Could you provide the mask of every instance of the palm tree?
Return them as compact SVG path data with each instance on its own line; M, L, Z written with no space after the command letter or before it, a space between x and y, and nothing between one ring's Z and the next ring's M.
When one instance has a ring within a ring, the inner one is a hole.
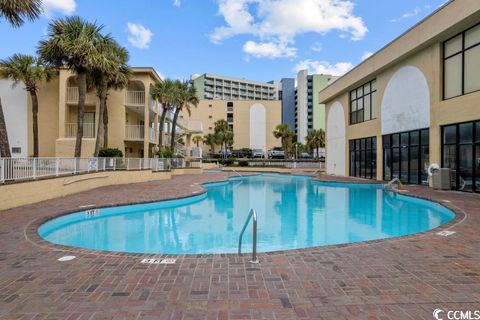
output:
M316 149L316 159L320 158L319 157L319 149L325 147L325 131L322 129L316 130L318 129L315 129L310 132L306 135L307 144L310 148L315 149Z
M8 135L6 127L5 117L4 116L2 104L0 98L0 157L4 157L9 158L11 157Z
M41 0L2 0L0 3L0 19L3 18L9 22L14 27L19 27L24 23L24 19L34 20L41 14ZM11 157L10 148L4 114L0 98L0 157Z
M203 141L203 140L202 136L195 136L192 138L192 142L196 144L197 148L199 148L199 143Z
M101 68L96 68L88 71L87 78L87 83L89 87L94 88L99 99L99 114L94 156L98 156L102 143L102 134L104 142L102 147L106 148L108 145L108 117L107 102L108 90L113 89L118 90L124 88L128 83L129 78L131 74L131 70L127 64L129 56L127 50L112 39L107 38L105 43L102 47L101 52L106 58L111 60L111 64L108 64L109 69L102 70Z
M9 22L13 27L17 27L21 26L24 22L25 18L31 21L35 20L40 14L42 10L41 6L43 2L40 0L2 0L0 3L0 18L3 18Z
M30 94L32 106L33 123L33 156L38 158L39 154L38 129L38 100L37 93L39 83L44 80L49 81L55 76L56 72L50 65L46 64L40 59L34 56L19 54L15 54L11 57L4 60L0 60L0 76L14 80L13 86L17 86L22 81L25 85L25 90Z
M215 154L215 147L217 144L218 143L217 138L214 134L210 133L203 137L203 143L208 145L211 149L212 154Z
M231 131L227 121L225 119L221 119L217 121L216 121L214 125L214 134L216 138L217 143L223 148L224 152L224 157L226 157L227 153L227 149L229 145L233 145L234 136L232 131Z
M174 150L175 142L176 131L176 127L178 119L180 112L186 111L190 117L191 113L191 106L197 107L199 102L197 95L196 87L190 85L186 82L177 84L178 98L172 123L172 128L170 146L172 150Z
M278 124L273 132L274 137L278 139L280 138L281 140L282 147L285 152L287 159L288 157L288 152L290 149L294 135L294 133L289 127L287 124Z
M74 157L80 157L81 153L83 133L83 125L87 84L86 77L89 70L95 69L108 70L112 61L102 54L103 47L107 45L111 39L109 35L105 36L101 34L103 27L86 21L77 16L55 20L50 23L47 30L47 40L41 40L38 49L38 54L46 61L60 67L64 66L76 73L78 86L77 127L77 131Z
M162 148L163 146L163 140L164 136L165 126L166 117L168 113L172 108L172 107L175 102L174 91L176 85L176 81L170 79L166 79L163 81L155 83L151 93L152 98L159 102L162 106L162 113L160 117L159 124L159 147Z

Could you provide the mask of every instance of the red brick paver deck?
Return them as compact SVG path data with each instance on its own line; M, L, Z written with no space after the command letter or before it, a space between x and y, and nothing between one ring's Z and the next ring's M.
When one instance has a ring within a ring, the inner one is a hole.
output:
M250 265L248 256L224 255L180 255L174 265L146 265L140 263L141 255L107 253L65 248L42 241L36 233L37 226L48 217L76 210L85 205L106 206L187 196L203 190L199 183L227 179L227 173L210 173L199 176L179 176L170 181L158 181L132 185L107 187L41 203L0 212L0 319L433 319L432 312L435 308L472 310L480 308L480 195L452 192L436 192L424 187L408 187L409 194L441 201L457 213L456 219L442 228L457 232L449 237L435 235L440 229L412 236L353 244L259 254L260 265ZM78 258L69 262L57 262L58 257L73 253Z

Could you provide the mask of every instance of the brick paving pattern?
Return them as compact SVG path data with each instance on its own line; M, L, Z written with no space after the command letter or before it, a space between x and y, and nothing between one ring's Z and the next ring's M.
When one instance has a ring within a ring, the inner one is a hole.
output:
M442 202L457 213L455 220L433 231L405 237L351 244L259 254L260 265L250 265L248 256L226 255L179 255L173 265L151 265L141 264L142 255L88 251L57 246L40 239L36 232L37 227L48 218L76 210L81 206L92 204L99 207L183 197L204 191L199 183L224 180L230 175L226 173L209 173L202 175L178 176L171 180L102 188L40 203L0 212L0 319L433 319L432 312L435 308L452 309L480 309L480 195L453 192L437 192L422 186L408 186L408 194ZM448 228L456 233L448 237L437 236L436 232ZM58 258L65 255L75 255L77 259L67 262L57 262ZM321 175L318 179L329 180L333 178Z

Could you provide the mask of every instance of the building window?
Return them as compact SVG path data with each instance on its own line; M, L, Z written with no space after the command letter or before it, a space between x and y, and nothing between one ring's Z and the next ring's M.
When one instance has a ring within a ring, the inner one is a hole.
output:
M424 129L406 132L396 133L383 136L383 161L384 165L383 180L391 180L398 177L403 183L420 184L428 184L428 175L427 171L429 164L429 129Z
M349 120L351 125L374 119L376 118L376 112L375 114L376 106L375 107L376 99L376 80L374 79L350 92L350 105Z
M455 36L444 42L443 47L443 98L447 99L466 94L480 90L480 24L477 25Z
M376 137L370 137L366 138L350 140L349 144L350 162L350 176L371 179L376 179Z
M209 119L212 119L212 115L209 115Z
M209 107L212 108L212 104L209 104Z
M458 190L472 192L480 192L480 121L475 121L450 125L442 127L442 167L451 169L454 188Z
M12 147L11 152L14 154L21 154L22 150L21 147Z

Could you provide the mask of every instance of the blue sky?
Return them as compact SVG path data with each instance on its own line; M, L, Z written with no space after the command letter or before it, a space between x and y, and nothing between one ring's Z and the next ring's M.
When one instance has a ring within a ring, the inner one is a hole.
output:
M71 15L79 15L90 21L96 21L105 26L105 31L111 33L120 44L127 47L131 55L130 64L134 66L153 66L162 76L187 80L191 74L212 73L261 81L275 80L284 77L293 77L299 68L309 68L311 72L333 73L339 75L361 62L370 53L376 51L443 4L446 0L412 0L392 1L370 0L345 1L341 0L105 0L44 0L45 13L38 21L26 23L22 28L13 29L4 21L0 21L0 36L2 43L0 58L5 58L14 53L34 53L38 40L45 36L45 31L50 19Z

